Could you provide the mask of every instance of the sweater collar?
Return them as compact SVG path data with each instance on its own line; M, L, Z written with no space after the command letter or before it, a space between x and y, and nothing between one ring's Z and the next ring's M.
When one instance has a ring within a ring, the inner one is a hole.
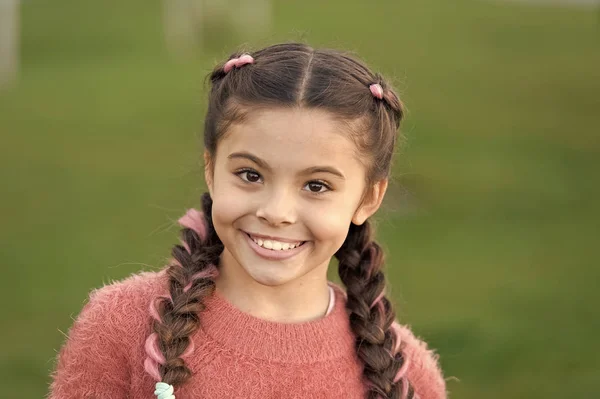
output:
M345 306L346 300L345 295L339 287L331 284L334 290L335 299L332 310L324 317L311 321L299 323L280 323L261 319L243 312L231 304L222 294L217 291L210 297L205 300L206 309L202 313L200 317L202 329L210 338L227 348L239 353L252 357L270 361L292 363L311 363L345 357L355 354L355 338L350 328L349 319Z

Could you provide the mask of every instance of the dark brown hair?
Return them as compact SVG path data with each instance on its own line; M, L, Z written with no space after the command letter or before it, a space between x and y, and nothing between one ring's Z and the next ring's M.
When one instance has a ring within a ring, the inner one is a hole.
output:
M204 130L204 145L210 156L214 158L218 144L230 124L242 122L250 111L262 107L297 107L326 110L345 123L367 169L367 181L371 183L389 177L392 158L398 138L398 130L403 114L403 106L396 94L380 75L372 73L360 60L346 53L334 50L314 49L304 44L288 43L275 45L250 53L255 62L225 72L223 64L216 67L210 75L211 88ZM345 242L335 255L339 263L339 275L347 290L347 307L359 357L364 364L364 376L369 385L369 398L397 398L415 395L405 375L406 363L395 327L395 313L391 303L385 296L382 249L374 240L372 228L368 220L362 225L351 224ZM213 293L215 286L213 269L217 268L223 245L216 233L211 218L212 199L205 193L202 199L203 225L187 223L182 231L183 244L174 246L172 253L174 261L167 269L170 297L158 297L152 336L160 354L148 355L158 367L155 376L176 387L182 385L192 375L182 358L189 347L191 336L198 328L204 299ZM384 91L381 100L373 95L368 87L378 83ZM240 52L231 55L230 59L241 57Z

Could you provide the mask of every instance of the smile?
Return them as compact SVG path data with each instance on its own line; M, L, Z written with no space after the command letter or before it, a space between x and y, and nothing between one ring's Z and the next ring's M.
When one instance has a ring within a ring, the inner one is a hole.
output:
M259 246L270 250L279 251L285 251L293 249L300 246L304 243L303 241L291 242L293 243L287 242L279 241L272 239L264 239L252 236L253 235L248 234L251 239Z
M282 241L272 238L254 236L245 232L244 233L251 248L261 257L272 260L280 260L289 258L294 256L304 249L304 245L307 241L292 241L288 240Z

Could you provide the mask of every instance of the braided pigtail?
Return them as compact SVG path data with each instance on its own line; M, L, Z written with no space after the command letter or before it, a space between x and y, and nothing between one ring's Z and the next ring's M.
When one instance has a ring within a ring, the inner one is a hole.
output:
M211 215L212 201L211 196L207 193L202 196L202 213L192 208L178 221L183 227L181 232L182 240L181 245L175 245L172 251L173 260L166 270L169 280L169 293L154 299L150 305L150 314L153 319L153 333L147 338L145 347L147 355L144 365L145 370L158 382L155 393L159 399L174 399L173 392L175 387L180 386L191 377L191 372L183 359L191 354L194 349L191 337L199 327L199 314L204 309L203 300L211 295L215 288L214 280L218 275L218 262L223 246L214 228Z
M382 270L383 262L383 253L381 247L373 240L371 227L368 220L362 225L351 224L345 242L335 255L339 262L339 275L347 290L347 308L350 312L350 325L356 337L357 352L364 365L363 375L369 384L368 398L373 399L385 398L402 399L416 398L414 391L406 376L409 360L403 354L398 325L395 321L395 312L391 303L385 296L385 278Z

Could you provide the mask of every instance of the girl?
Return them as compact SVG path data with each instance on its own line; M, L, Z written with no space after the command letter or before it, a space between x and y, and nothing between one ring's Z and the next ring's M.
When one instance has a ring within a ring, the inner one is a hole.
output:
M303 44L280 44L249 54L236 54L212 72L208 111L205 120L205 176L209 192L202 197L202 211L190 210L180 220L183 242L172 249L173 262L160 273L142 273L94 291L71 330L69 338L60 353L49 398L148 398L152 392L160 399L215 398L445 398L445 384L434 354L406 328L396 323L394 309L385 294L382 250L374 240L368 218L376 212L384 197L403 109L399 98L380 75L374 74L361 62L344 53L328 50L315 50ZM336 256L345 291L326 280L331 257Z

